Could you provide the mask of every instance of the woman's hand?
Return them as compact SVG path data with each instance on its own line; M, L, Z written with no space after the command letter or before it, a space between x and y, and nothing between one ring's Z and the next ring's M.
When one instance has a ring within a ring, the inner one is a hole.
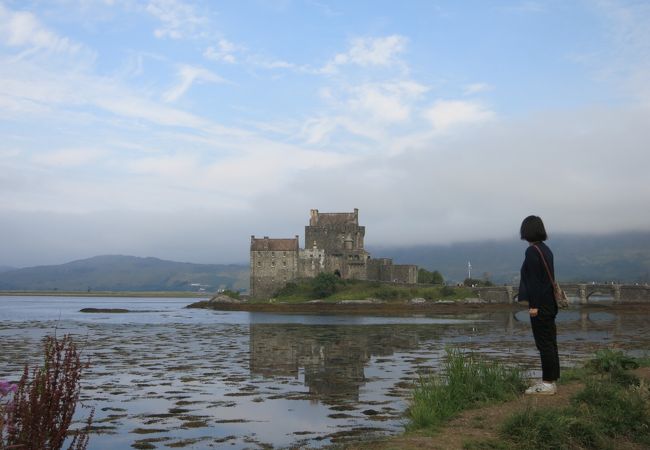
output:
M529 313L530 317L536 317L538 314L538 308L529 308Z

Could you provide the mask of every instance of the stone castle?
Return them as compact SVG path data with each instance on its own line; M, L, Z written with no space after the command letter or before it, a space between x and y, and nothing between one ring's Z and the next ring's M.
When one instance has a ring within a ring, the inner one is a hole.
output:
M395 265L390 258L372 258L364 248L365 226L359 226L357 208L351 213L320 213L317 209L312 209L309 225L305 226L305 249L300 248L298 234L293 238L282 239L258 238L251 236L250 257L250 291L253 298L268 298L290 281L303 278L312 278L321 273L332 273L344 279L351 279L415 284L417 280L417 265Z

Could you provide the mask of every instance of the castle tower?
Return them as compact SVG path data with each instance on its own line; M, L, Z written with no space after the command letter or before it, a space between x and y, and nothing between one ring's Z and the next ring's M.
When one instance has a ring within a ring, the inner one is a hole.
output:
M305 227L305 246L321 249L326 255L325 272L336 273L345 279L367 279L366 266L369 255L364 248L365 226L359 226L358 209L355 208L353 212L339 213L322 213L315 209L311 209L309 225Z
M260 239L252 235L251 239L250 252L250 286L251 296L260 298L272 296L274 292L281 288L289 281L293 280L297 277L298 271L299 235L288 239L271 239L267 236Z

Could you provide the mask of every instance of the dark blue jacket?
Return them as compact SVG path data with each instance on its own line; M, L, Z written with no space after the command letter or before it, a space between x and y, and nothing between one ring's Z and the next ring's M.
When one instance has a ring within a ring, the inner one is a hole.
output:
M529 246L525 252L525 258L521 268L521 272L518 301L528 301L530 308L538 308L540 316L550 316L555 317L558 311L557 304L555 300L553 286L539 253L533 246ZM548 246L542 242L534 243L542 252L553 278L555 277L554 272L553 255Z

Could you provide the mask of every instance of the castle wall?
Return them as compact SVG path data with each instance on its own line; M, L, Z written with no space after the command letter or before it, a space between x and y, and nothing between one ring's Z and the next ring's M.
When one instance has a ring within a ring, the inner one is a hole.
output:
M365 227L358 225L358 209L355 209L353 213L320 213L317 209L312 209L309 225L305 227L305 249L314 246L325 250L328 255L338 255L347 251L354 251L363 250L364 246Z
M346 251L362 250L364 243L365 227L351 224L338 224L340 225L322 226L305 226L305 246L310 247L314 245L325 250L329 254L340 254Z
M370 258L367 264L368 266L367 279L373 281L382 281L387 282L391 281L391 274L392 260L388 258Z
M326 272L326 255L324 249L313 248L309 249L299 250L298 269L297 278L313 278L322 272Z
M374 258L367 261L367 279L372 281L393 282L409 284L415 284L417 281L417 265L395 265L390 258Z
M251 295L256 298L262 298L271 297L277 290L281 288L289 281L296 279L298 275L299 248L298 237L294 239L270 239L266 237L262 239L257 239L253 236L251 240L251 262L250 273Z
M418 267L415 265L392 265L392 274L391 281L399 283L412 284L417 283L417 277Z

